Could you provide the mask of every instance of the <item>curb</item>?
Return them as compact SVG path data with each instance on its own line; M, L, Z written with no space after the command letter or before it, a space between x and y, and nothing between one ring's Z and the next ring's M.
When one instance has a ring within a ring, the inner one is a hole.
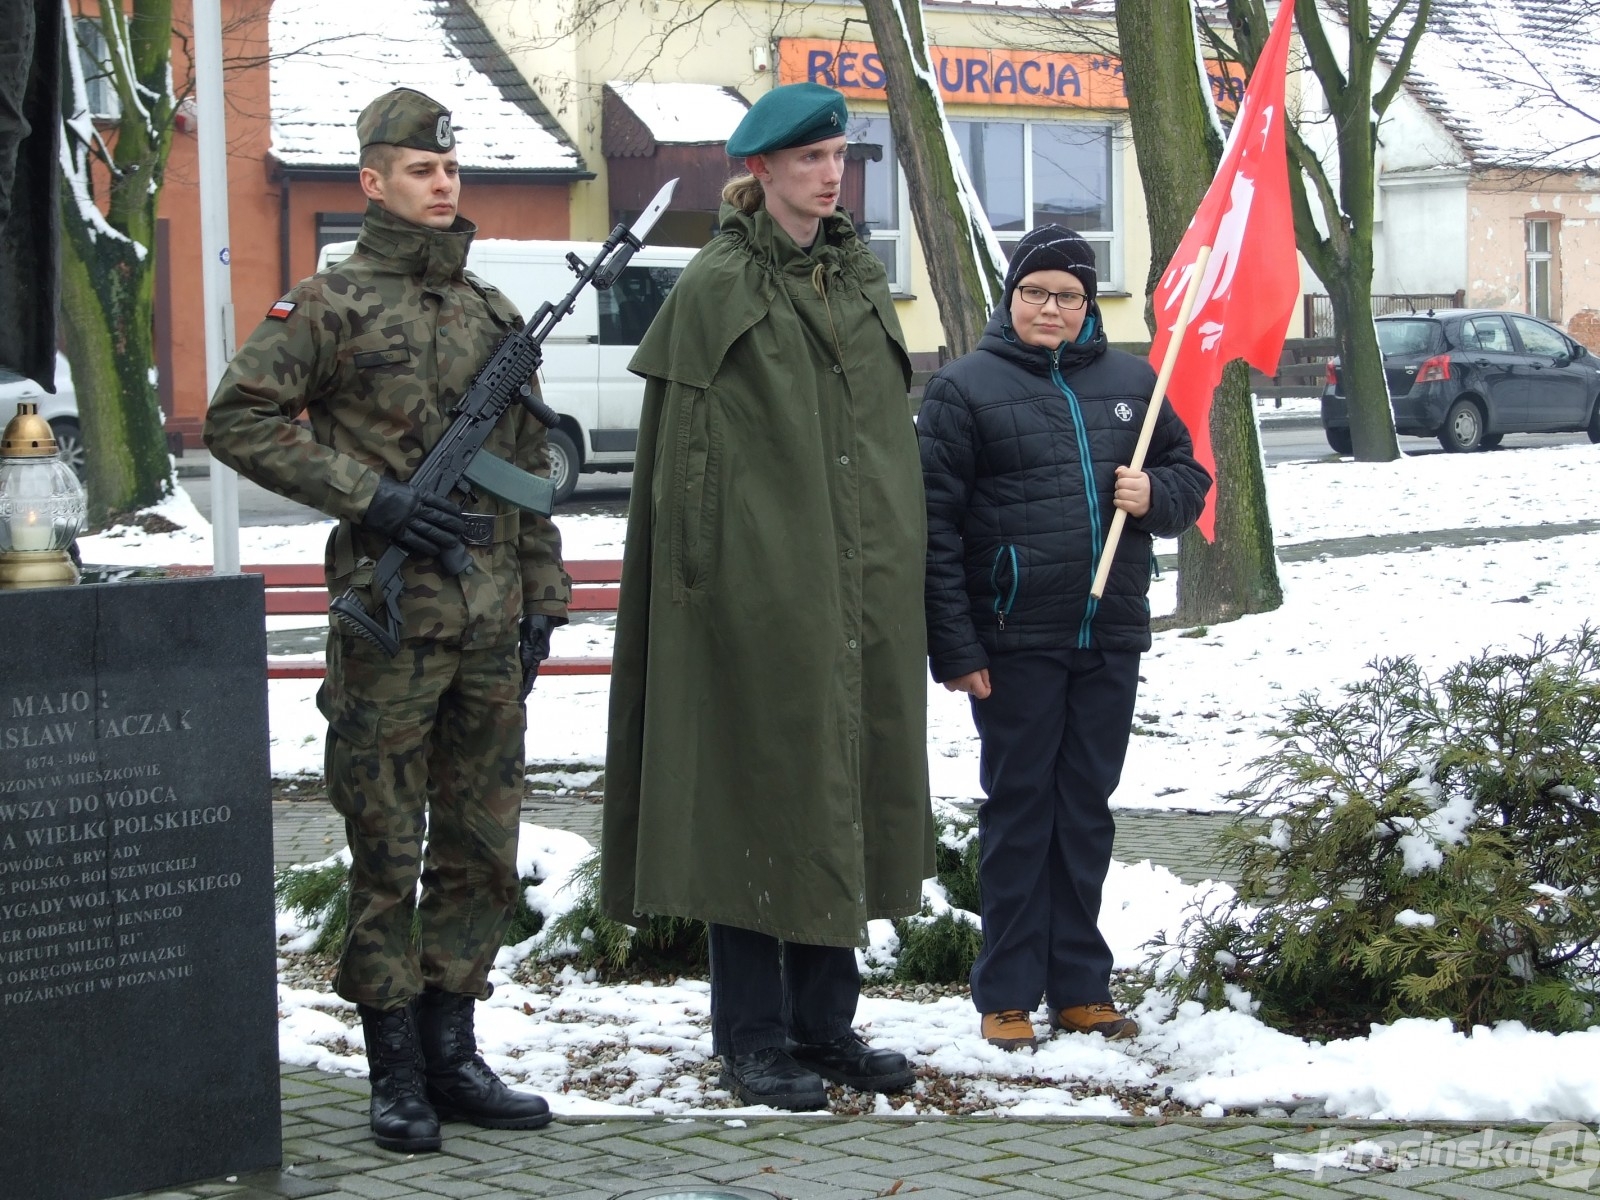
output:
M1321 429L1321 417L1317 414L1297 413L1275 414L1270 410L1259 412L1259 424L1264 429Z

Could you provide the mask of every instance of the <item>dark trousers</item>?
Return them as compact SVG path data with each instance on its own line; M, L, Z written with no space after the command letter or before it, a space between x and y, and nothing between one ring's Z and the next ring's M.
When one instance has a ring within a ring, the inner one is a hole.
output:
M979 1012L1033 1011L1043 996L1053 1009L1108 1000L1112 954L1097 926L1103 884L1110 865L1114 828L1108 801L1120 778L1134 713L1140 655L1136 652L1062 651L999 653L990 663L991 698L971 703L981 743L980 781L988 798L979 806L980 878L984 942L970 976L972 999Z
M850 1032L859 996L860 981L854 949L784 942L765 934L714 923L708 925L713 1049L717 1055L742 1055L795 1042L820 1043L835 1040Z

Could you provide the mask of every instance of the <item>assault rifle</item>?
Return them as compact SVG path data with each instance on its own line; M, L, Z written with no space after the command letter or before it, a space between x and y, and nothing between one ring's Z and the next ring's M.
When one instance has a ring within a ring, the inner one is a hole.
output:
M570 252L565 259L578 278L570 291L556 305L545 301L522 329L505 336L452 412L452 424L409 479L410 486L427 495L445 499L457 486L469 491L474 487L546 518L551 514L554 488L549 479L533 475L481 449L510 404L519 402L548 429L558 426L559 416L536 396L531 382L542 361L542 345L557 323L571 313L582 290L591 283L599 290L609 290L669 204L678 179L664 185L630 229L619 222L589 264ZM349 631L377 645L392 657L398 652L402 620L399 603L402 586L400 569L408 554L392 543L377 562L372 581L374 591L382 600L384 611L376 615L367 612L353 587L332 602L329 610ZM464 546L457 544L438 556L439 565L452 576L471 572L475 567Z

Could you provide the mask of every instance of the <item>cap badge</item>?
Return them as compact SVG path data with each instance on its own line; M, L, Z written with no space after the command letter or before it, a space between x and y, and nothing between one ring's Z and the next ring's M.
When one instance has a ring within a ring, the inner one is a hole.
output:
M442 149L450 149L453 139L449 115L441 115L436 122L435 140Z

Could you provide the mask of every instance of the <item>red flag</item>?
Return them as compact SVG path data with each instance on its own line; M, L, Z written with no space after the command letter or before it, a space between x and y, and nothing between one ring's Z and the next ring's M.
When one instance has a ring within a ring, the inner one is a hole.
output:
M1212 399L1225 363L1241 357L1266 374L1275 373L1300 288L1283 131L1288 48L1294 0L1282 0L1272 31L1250 78L1217 173L1153 296L1157 328L1149 358L1159 371L1201 246L1213 247L1189 323L1183 334L1167 395L1192 435L1197 459L1215 475L1209 425ZM1214 488L1197 525L1208 541L1214 538Z

